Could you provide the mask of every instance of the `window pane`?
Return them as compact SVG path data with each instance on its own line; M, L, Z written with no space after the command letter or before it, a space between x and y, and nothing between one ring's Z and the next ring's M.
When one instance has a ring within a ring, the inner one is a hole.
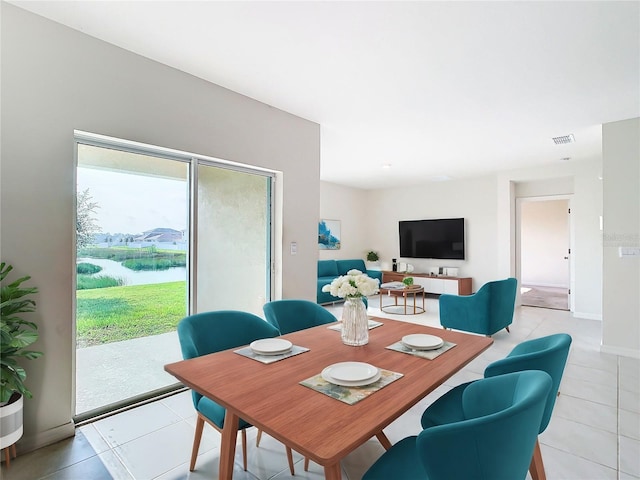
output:
M76 323L76 415L174 384L176 379L164 372L164 364L182 359L175 330L177 324L187 313L188 189L188 163L78 143L77 196L77 262Z
M269 298L270 280L270 177L201 164L198 168L197 279L197 308L199 312L220 309L233 309L247 311L262 316L262 306Z

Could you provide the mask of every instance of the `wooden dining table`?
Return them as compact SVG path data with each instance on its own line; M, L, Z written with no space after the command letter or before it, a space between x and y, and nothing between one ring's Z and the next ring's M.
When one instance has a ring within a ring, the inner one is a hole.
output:
M340 333L323 325L282 336L298 346L307 347L309 351L268 364L235 353L233 349L165 365L165 370L185 385L225 407L226 413L221 442L219 479L232 479L236 442L239 419L245 420L323 467L326 480L337 480L341 478L340 460L379 433L423 398L488 348L493 342L491 338L382 318L372 318L384 324L369 330L369 344L357 347L343 345ZM379 368L399 373L404 376L351 405L299 383L321 373L326 366L345 361L365 362ZM385 348L401 340L403 336L417 333L432 334L457 345L431 360Z

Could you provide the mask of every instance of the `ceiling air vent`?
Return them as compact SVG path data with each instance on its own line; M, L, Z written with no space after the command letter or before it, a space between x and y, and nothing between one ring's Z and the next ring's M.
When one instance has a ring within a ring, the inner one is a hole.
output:
M574 143L575 141L573 134L563 136L555 137L552 138L554 142L556 145Z

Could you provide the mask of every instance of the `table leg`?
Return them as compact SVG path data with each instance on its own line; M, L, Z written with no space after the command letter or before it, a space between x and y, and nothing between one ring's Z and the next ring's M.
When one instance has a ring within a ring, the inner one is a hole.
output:
M219 478L222 480L231 480L233 473L235 450L239 421L239 417L228 410L226 410L224 425L222 432L220 451Z
M341 480L342 476L340 466L340 461L332 465L324 465L325 480Z

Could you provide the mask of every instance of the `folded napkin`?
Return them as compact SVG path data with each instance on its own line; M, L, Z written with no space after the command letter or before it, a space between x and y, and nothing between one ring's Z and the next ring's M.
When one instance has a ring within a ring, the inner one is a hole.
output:
M304 347L293 345L289 351L282 354L274 355L263 355L255 353L250 347L244 347L233 352L255 360L265 364L273 363L283 359L303 353L309 351L309 349Z
M451 342L445 341L441 347L437 349L431 350L415 350L408 347L401 341L400 341L386 347L388 349L417 356L431 360L437 357L448 350L456 346L456 344Z
M379 326L383 325L383 323L378 321L370 320L368 320L368 329L370 330ZM328 327L326 328L337 331L341 331L342 327L342 322L338 322L337 324L332 324Z
M403 374L382 369L380 369L381 377L379 380L369 385L357 387L338 386L327 381L323 378L321 374L316 375L300 382L300 384L343 402L352 405L366 398L370 395L402 377Z

